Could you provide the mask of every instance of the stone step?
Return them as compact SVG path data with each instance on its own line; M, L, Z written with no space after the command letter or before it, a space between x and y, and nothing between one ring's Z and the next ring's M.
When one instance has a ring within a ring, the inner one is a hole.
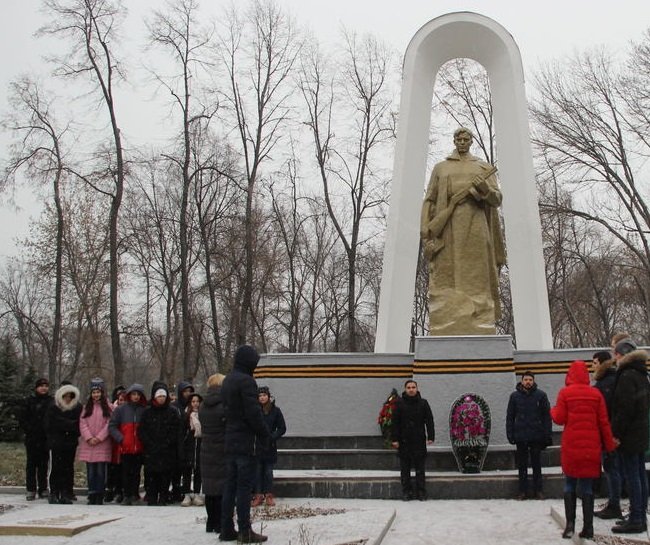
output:
M336 471L316 470L311 471L277 470L274 477L274 487L277 497L385 499L401 499L402 495L399 472L383 471L358 471L340 470ZM478 474L462 474L458 472L438 472L426 471L426 486L429 499L483 499L496 498L505 499L514 498L518 491L517 471L485 471ZM544 496L551 498L562 498L564 478L559 467L550 467L543 470Z
M276 468L292 470L329 470L333 469L350 470L399 470L399 463L395 449L376 448L279 448ZM509 448L489 448L484 465L484 470L507 470L516 468L514 449ZM430 471L452 471L457 470L457 465L452 452L447 448L435 448L429 448L426 460L426 469ZM555 445L542 451L542 467L558 466L560 462L560 448Z

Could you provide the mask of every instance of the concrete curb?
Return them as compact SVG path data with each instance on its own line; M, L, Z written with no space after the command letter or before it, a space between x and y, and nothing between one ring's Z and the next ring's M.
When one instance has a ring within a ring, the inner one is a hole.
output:
M368 545L380 545L391 527L396 517L396 510L393 510L392 514L387 521L382 530L377 538Z

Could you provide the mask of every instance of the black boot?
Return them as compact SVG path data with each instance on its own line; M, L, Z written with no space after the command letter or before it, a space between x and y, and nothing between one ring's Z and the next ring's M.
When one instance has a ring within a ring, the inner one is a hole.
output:
M574 535L575 529L576 501L576 492L568 493L565 492L564 497L564 501L566 524L565 530L563 531L562 536L565 539L570 539Z
M579 537L587 539L592 539L594 534L593 527L593 516L594 498L593 494L589 495L583 494L582 501L583 523L583 530L579 533Z

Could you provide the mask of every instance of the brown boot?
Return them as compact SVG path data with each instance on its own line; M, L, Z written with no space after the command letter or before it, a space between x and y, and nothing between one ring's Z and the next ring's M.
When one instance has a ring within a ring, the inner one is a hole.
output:
M265 502L266 506L275 506L276 504L274 497L272 493L267 493L265 496Z
M262 494L255 494L252 499L251 503L251 507L257 507L261 505L264 501L264 495Z

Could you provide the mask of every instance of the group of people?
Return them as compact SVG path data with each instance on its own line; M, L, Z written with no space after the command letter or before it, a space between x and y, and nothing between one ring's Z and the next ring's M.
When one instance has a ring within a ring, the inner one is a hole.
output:
M584 361L573 361L567 373L564 387L559 391L555 406L551 408L547 395L536 385L534 373L525 371L508 401L506 417L506 433L509 442L515 445L518 470L518 500L532 498L543 499L541 452L552 444L552 422L564 427L561 443L561 466L565 475L564 500L566 523L562 536L567 539L574 536L578 487L581 493L583 527L579 534L581 538L593 539L593 517L618 520L611 530L621 535L647 531L648 484L645 467L645 456L649 446L650 379L646 367L648 352L639 349L629 335L622 333L612 337L612 351L599 351L593 355L592 364L594 384L590 384L590 370ZM392 446L398 450L403 498L406 502L412 499L426 500L425 475L426 446L433 443L435 436L434 421L429 403L422 397L414 380L407 380L392 414L391 436ZM602 467L608 487L608 504L594 513L594 481L601 476ZM630 503L629 515L624 518L620 504L623 482L626 487ZM532 466L532 489L529 489L528 466ZM411 478L411 469L415 469L415 484Z
M589 539L593 537L593 517L618 520L611 531L620 534L639 533L647 530L648 483L645 467L645 456L649 446L650 381L646 366L648 352L639 349L629 335L622 333L612 337L612 353L605 351L596 352L592 357L593 387L590 383L589 370L585 361L574 361L568 370L564 387L559 392L555 406L551 408L545 393L536 387L533 373L525 372L509 400L506 420L508 441L516 445L519 474L519 499L524 499L529 492L527 471L529 460L533 471L533 497L543 498L540 452L551 443L551 422L564 427L561 443L561 465L565 475L564 500L566 523L562 536L568 539L574 535L577 501L577 489L580 488L583 518L583 527L578 536ZM606 479L608 491L608 504L594 513L594 480L601 476L601 467ZM626 487L630 503L629 516L623 517L620 504L623 482Z
M26 485L28 501L46 497L50 504L70 504L76 499L73 491L75 459L86 463L89 505L98 505L114 501L128 506L140 503L141 472L144 467L145 503L152 506L180 503L184 506L204 505L207 513L206 531L219 533L221 541L262 542L268 538L252 531L249 508L263 504L273 506L273 468L277 460L277 440L287 431L283 415L275 403L267 386L257 387L253 374L260 357L253 347L244 345L236 350L232 372L227 375L215 374L208 378L205 398L188 382L179 383L174 400L166 383L154 381L148 398L141 384L115 388L109 399L103 379L92 379L88 397L82 404L79 389L70 383L63 383L51 397L49 381L43 377L36 381L33 394L26 399L20 418L26 444ZM239 531L235 531L233 517L236 506Z

